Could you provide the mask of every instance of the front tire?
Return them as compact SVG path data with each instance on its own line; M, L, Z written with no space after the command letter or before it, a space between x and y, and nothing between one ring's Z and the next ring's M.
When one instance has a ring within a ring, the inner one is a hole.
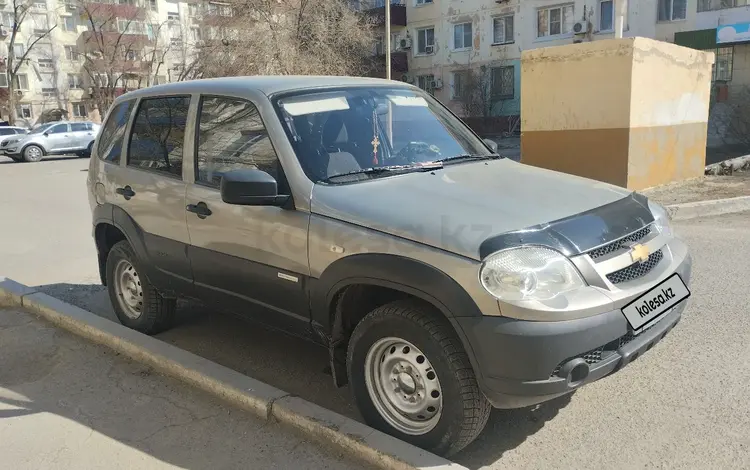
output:
M106 267L108 291L113 308L118 318L123 325L149 335L157 334L170 328L174 323L176 300L164 298L142 273L139 261L129 243L124 240L115 244L110 251L107 258Z
M27 162L37 162L41 161L44 155L44 152L42 148L36 145L28 145L23 151L23 159Z
M491 406L478 387L475 374L463 346L449 323L429 306L415 300L404 300L384 305L370 312L356 327L350 340L347 361L349 381L360 411L368 424L381 431L440 455L449 456L463 449L479 435L488 421Z

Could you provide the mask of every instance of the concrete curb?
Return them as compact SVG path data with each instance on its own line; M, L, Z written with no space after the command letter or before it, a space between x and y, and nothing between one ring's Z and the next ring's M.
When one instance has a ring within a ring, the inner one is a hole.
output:
M741 212L746 211L750 211L750 196L741 196L739 197L695 202L670 205L666 207L673 220L685 220L699 217Z
M407 470L421 469L440 470L467 470L466 468L404 442L337 413L330 411L264 383L149 336L140 333L6 278L0 277L0 307L19 307L36 314L73 333L151 366L158 371L176 378L255 414L265 420L275 420L294 429L310 439L335 446L349 456L382 469Z

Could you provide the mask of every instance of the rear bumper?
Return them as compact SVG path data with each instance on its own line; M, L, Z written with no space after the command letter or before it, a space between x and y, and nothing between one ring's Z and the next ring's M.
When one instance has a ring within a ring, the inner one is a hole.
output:
M598 315L574 320L555 322L525 321L501 317L469 317L456 319L467 338L479 368L477 375L481 389L495 408L518 408L540 403L571 392L582 386L600 379L624 367L650 349L672 330L679 321L689 299L685 299L673 307L649 328L635 336L631 333L626 319L621 310L614 310ZM689 254L677 269L685 283L689 284L692 263Z

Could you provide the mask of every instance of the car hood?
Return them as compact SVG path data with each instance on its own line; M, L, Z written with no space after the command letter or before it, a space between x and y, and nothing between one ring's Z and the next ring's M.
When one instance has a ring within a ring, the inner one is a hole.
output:
M369 228L478 260L483 257L487 242L503 234L529 228L549 227L551 222L569 219L573 216L628 198L631 192L623 188L588 179L525 165L505 159L449 165L432 172L418 172L348 184L332 185L316 184L312 194L312 213ZM625 231L644 226L642 218L619 226L618 231ZM607 240L596 235L588 234L589 244ZM602 236L612 235L613 231L607 227L602 227ZM635 203L643 216L644 204ZM618 216L610 210L610 218Z

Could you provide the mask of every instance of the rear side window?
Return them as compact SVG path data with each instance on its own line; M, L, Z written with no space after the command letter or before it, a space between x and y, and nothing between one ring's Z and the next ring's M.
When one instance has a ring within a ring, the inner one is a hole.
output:
M181 97L173 97L142 99L137 111L132 130L128 152L128 166L165 174L181 178L184 141L190 97Z
M263 170L278 180L279 166L278 159L257 109L252 103L240 99L220 97L204 97L201 102L196 165L196 182L218 188L223 173L236 169L251 168Z
M77 132L86 131L87 129L86 124L84 123L71 123L71 131L73 132Z
M130 100L117 105L112 111L100 134L97 150L100 159L114 163L119 163L123 145L125 130L134 102Z

